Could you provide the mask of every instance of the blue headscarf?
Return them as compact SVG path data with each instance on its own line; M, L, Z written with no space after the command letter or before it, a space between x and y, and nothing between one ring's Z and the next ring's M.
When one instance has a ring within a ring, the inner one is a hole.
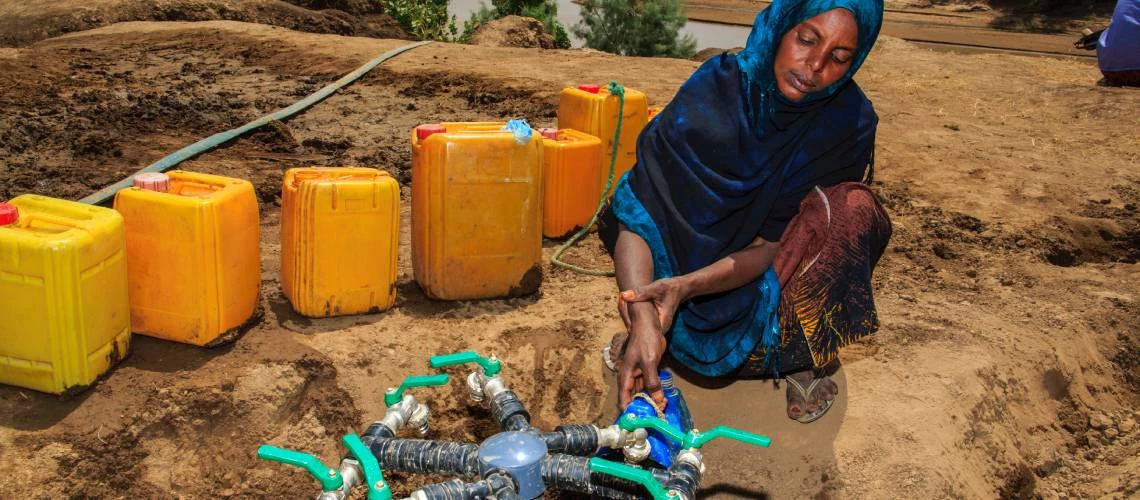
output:
M644 130L638 140L637 165L619 182L611 209L626 228L642 236L652 251L655 280L694 272L746 247L758 237L777 242L800 201L813 186L860 180L872 159L877 118L869 101L851 78L866 58L878 34L883 12L882 0L776 0L758 15L746 47L739 55L726 54L706 61L681 87L671 103ZM712 377L731 373L745 361L760 341L768 352L776 350L780 332L775 318L780 286L772 269L753 283L729 292L695 298L681 305L669 335L669 353L695 371ZM858 44L849 70L840 81L795 103L778 92L772 63L782 36L801 22L836 7L852 11L858 26Z

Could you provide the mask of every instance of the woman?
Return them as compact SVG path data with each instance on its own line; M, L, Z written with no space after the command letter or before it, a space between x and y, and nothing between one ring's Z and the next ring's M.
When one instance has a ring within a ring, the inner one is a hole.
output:
M1114 86L1140 86L1140 0L1119 0L1115 8L1108 28L1103 31L1098 39L1097 49L1098 63L1104 77L1104 84Z
M638 163L618 184L612 205L603 218L600 235L614 259L619 290L619 309L629 334L615 338L608 356L619 364L619 402L623 407L643 388L663 402L656 369L666 349L679 362L706 376L788 376L788 417L807 423L822 416L839 390L822 372L835 360L838 347L878 328L870 287L871 272L890 236L890 221L862 180L870 175L877 118L868 100L851 78L868 55L878 34L882 16L882 0L776 0L757 17L745 49L737 55L725 54L703 63L638 139Z

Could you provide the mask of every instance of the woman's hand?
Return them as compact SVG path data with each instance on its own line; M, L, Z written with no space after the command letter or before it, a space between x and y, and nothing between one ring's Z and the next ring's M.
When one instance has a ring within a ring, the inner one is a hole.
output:
M622 361L619 367L619 406L624 409L632 399L633 395L643 390L647 391L659 406L664 406L665 398L658 376L657 370L666 348L666 340L654 310L643 303L627 304L623 317L628 320L631 327Z
M672 325L677 310L682 302L689 298L687 288L683 279L679 278L665 278L631 290L623 291L619 296L619 310L628 330L631 326L628 311L629 303L646 302L652 303L656 310L658 322L662 333L669 331Z

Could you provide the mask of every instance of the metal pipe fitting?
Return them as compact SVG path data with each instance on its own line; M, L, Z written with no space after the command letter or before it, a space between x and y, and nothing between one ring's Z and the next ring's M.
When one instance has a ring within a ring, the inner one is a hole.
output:
M467 376L466 383L469 396L472 401L485 404L493 399L501 393L509 390L499 375L488 377L484 375L481 371L474 371Z
M652 450L652 446L648 441L643 438L643 440L632 443L622 447L623 454L628 462L635 463L639 463L648 458Z
M426 436L430 429L430 409L426 404L417 402L411 394L405 394L400 402L388 407L386 414L379 423L395 432L403 428L408 427L416 429L420 436Z
M359 463L355 460L350 458L346 458L342 460L339 468L339 472L343 480L342 486L336 490L323 492L317 496L317 500L344 500L348 499L353 488L363 483L363 473Z
M466 379L466 384L468 391L469 398L474 402L482 404L485 400L485 395L483 387L485 383L485 377L480 372L477 371L470 373Z
M704 468L703 460L699 450L689 448L681 451L668 471L669 478L665 485L671 495L679 500L695 500L696 492L699 488Z
M652 448L648 440L648 433L646 429L642 428L631 431L624 430L617 425L598 429L598 446L614 449L621 449L628 462L640 463L648 457Z

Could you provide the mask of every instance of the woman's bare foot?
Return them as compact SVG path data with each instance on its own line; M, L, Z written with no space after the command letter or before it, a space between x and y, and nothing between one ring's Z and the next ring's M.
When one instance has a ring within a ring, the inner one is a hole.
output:
M806 415L812 415L827 407L829 402L833 401L838 394L838 386L828 377L822 375L817 379L813 370L806 370L786 376L789 380L786 391L787 407L787 415L794 420L801 420Z

